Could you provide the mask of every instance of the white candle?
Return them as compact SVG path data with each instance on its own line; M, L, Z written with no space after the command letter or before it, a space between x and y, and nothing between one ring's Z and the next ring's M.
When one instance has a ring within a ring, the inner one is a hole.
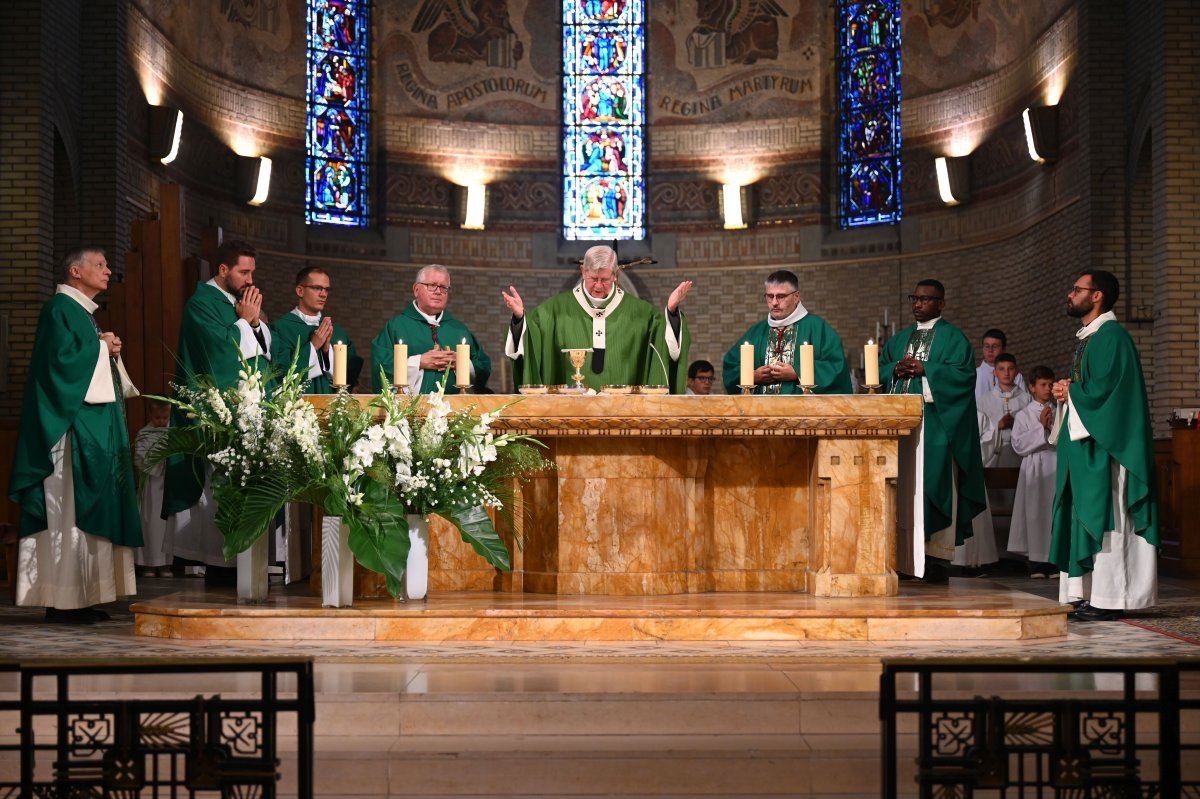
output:
M813 345L805 341L800 347L800 384L803 386L815 386L814 351Z
M744 343L739 347L740 358L739 386L752 386L754 383L754 346L749 343Z
M456 385L460 387L464 387L470 384L470 347L464 338L460 344L456 346Z
M407 385L407 371L408 347L402 340L398 340L393 349L393 384L396 386L402 386Z
M333 345L333 384L336 386L347 386L347 374L348 348L346 344L339 341Z
M870 339L863 349L863 354L865 365L864 369L865 373L864 381L867 386L875 386L880 384L878 352L879 348L877 343Z

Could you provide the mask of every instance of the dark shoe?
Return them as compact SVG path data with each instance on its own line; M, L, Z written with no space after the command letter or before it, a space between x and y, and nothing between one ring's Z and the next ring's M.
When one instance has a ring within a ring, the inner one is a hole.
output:
M1124 612L1121 610L1100 608L1087 604L1068 614L1068 618L1077 621L1089 622L1098 621L1114 621L1124 618Z
M62 609L47 607L45 613L45 622L50 623L75 624L94 624L98 619L92 615L92 609L88 608L70 609Z
M927 583L934 584L943 584L948 583L949 575L948 569L940 563L935 562L928 559L925 565L923 580Z
M206 585L217 586L235 586L237 583L237 573L235 567L221 567L208 565L205 570L204 579Z
M111 619L110 615L106 612L93 607L83 609L87 614L91 616L94 621L107 621Z

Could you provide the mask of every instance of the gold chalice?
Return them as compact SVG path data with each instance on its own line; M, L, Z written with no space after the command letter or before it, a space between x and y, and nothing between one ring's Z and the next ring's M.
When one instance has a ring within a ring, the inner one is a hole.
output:
M594 351L590 348L565 348L561 351L568 354L571 365L575 368L575 372L572 376L575 382L573 387L578 391L582 391L586 388L583 383L584 375L581 371L586 359L586 354Z

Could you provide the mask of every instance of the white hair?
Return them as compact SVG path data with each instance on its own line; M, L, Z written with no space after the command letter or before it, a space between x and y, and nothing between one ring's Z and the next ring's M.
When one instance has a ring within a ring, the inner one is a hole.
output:
M616 252L610 247L606 245L597 245L588 249L584 256L582 267L585 272L593 273L605 268L614 269L618 266Z
M437 264L432 264L422 267L418 272L414 282L417 283L425 282L429 274L434 272L444 274L449 278L449 271L447 267Z

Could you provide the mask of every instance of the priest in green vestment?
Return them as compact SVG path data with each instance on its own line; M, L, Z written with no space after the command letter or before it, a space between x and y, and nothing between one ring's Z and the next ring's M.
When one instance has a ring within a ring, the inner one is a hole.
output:
M45 607L47 621L89 624L109 617L92 606L135 594L134 549L143 543L124 407L126 396L137 394L120 364L121 340L111 332L102 332L94 317L96 296L107 289L110 273L103 249L83 248L69 254L64 263L64 281L40 313L27 379L8 497L20 507L16 605Z
M324 312L332 289L330 275L318 266L304 268L297 273L295 284L297 307L270 323L272 346L271 362L279 370L288 370L295 359L299 368L307 370L308 394L334 394L333 383L332 343L343 343L347 345L347 381L351 389L357 384L363 363L346 331Z
M590 349L582 369L586 386L598 391L605 385L667 385L672 393L683 394L686 389L686 363L690 340L686 319L679 309L693 282L684 280L669 296L665 312L630 294L617 285L618 263L614 249L603 245L590 248L584 255L580 282L571 290L554 295L526 315L523 300L512 285L503 295L512 316L505 354L515 362L516 384L560 385L573 383L575 370L563 348Z
M1119 281L1110 271L1088 270L1078 276L1068 296L1068 314L1081 322L1070 377L1056 383L1053 391L1059 407L1051 437L1057 440L1056 490L1052 513L1050 560L1061 572L1060 601L1079 603L1071 618L1081 621L1116 620L1127 611L1156 605L1159 536L1153 437L1144 378L1135 344L1112 310L1119 296Z
M944 578L944 564L926 564L926 557L950 561L956 547L972 535L972 519L987 510L975 393L976 376L972 344L961 330L940 317L945 305L945 287L937 280L921 280L909 297L916 322L887 340L880 358L880 373L893 394L913 393L924 396L923 421L918 433L901 442L915 467L902 476L906 485L899 490L897 564L899 570L932 580Z
M228 241L219 245L214 258L218 270L211 280L198 284L196 291L185 306L180 328L175 384L198 388L206 380L222 389L237 386L244 361L252 369L268 369L271 350L271 333L261 316L262 294L253 283L256 260L256 250L246 242ZM223 538L215 524L216 508L208 485L211 469L201 458L175 457L167 462L162 517L175 516L175 553L177 557L213 566L231 566L222 553ZM181 426L188 423L176 408L172 425Z
M801 344L813 345L815 383L811 391L816 394L852 394L853 390L841 338L825 320L807 311L801 300L797 276L789 270L779 270L769 275L764 283L768 317L753 326L736 341L723 358L723 377L726 391L731 394L740 393L740 345L747 343L754 345L754 393L761 395L787 395L803 393L800 384Z
M470 347L470 374L467 382L478 389L485 386L491 373L491 360L475 335L447 310L451 287L449 269L433 263L420 269L413 286L414 301L388 322L372 342L373 384L376 391L382 390L379 373L382 368L388 385L395 385L394 367L395 345L402 344L407 347L406 372L399 381L413 394L427 394L435 391L447 371L454 372L456 363L456 346L465 343ZM446 395L458 393L456 374L450 374L445 390Z

